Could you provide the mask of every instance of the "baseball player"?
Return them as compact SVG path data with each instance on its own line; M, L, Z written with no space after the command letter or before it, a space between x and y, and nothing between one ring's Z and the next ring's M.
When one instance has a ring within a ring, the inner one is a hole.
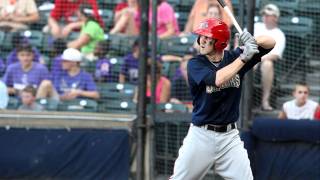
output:
M255 39L251 34L246 31L239 35L239 40L241 47L231 51L224 51L230 38L230 32L228 26L223 22L217 19L211 18L201 22L199 28L193 32L198 35L197 43L200 45L199 50L200 54L190 60L187 67L188 73L188 80L193 101L192 123L179 151L179 155L175 163L173 175L169 179L176 180L198 180L203 178L210 167L214 166L214 171L225 179L240 180L249 180L253 178L247 153L241 140L235 123L239 117L239 107L241 92L242 81L245 73L255 65L261 61L261 57L269 52L274 47L275 42L272 38L265 36L260 36Z

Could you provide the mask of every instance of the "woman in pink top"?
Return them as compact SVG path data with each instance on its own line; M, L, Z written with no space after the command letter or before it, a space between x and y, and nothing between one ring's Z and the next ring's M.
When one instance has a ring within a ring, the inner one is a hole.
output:
M157 13L157 33L160 39L167 38L177 35L180 33L177 20L175 16L175 14L174 10L170 4L165 0L158 0ZM152 21L152 8L150 8L149 15L149 21L151 27Z
M169 79L162 75L161 71L162 67L162 65L161 63L157 61L156 63L157 67L157 72L156 77L157 81L156 90L156 103L164 103L169 102L170 98L171 87L171 83ZM147 97L151 97L151 82L152 84L151 75L151 62L149 59L147 69Z

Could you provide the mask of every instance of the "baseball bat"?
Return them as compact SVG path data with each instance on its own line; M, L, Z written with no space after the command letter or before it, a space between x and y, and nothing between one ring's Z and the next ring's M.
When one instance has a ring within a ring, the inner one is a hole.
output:
M238 23L233 14L230 10L228 6L227 7L224 1L225 0L217 0L219 4L223 7L224 10L227 14L231 20L233 24L237 30L240 34L243 32Z

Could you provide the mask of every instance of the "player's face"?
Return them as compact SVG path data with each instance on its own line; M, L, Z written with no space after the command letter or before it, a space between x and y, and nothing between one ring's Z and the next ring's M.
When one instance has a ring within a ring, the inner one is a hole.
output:
M215 40L211 38L204 36L200 36L200 41L199 39L200 44L199 47L199 51L201 55L206 55L211 54L214 50L214 46Z
M298 87L297 85L294 93L294 96L296 99L299 105L300 104L305 104L308 98L309 92L308 88L306 86L302 86L298 85Z

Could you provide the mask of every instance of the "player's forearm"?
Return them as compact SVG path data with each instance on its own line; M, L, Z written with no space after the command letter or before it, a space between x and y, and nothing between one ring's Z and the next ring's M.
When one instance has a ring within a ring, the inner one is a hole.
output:
M217 87L219 87L230 80L231 78L235 76L238 72L244 65L244 64L239 58L227 66L221 69L216 72L216 78L215 83Z
M261 36L259 36L255 38L257 42L258 45L265 49L270 49L274 48L274 47L276 43L274 39L272 37L263 35Z

